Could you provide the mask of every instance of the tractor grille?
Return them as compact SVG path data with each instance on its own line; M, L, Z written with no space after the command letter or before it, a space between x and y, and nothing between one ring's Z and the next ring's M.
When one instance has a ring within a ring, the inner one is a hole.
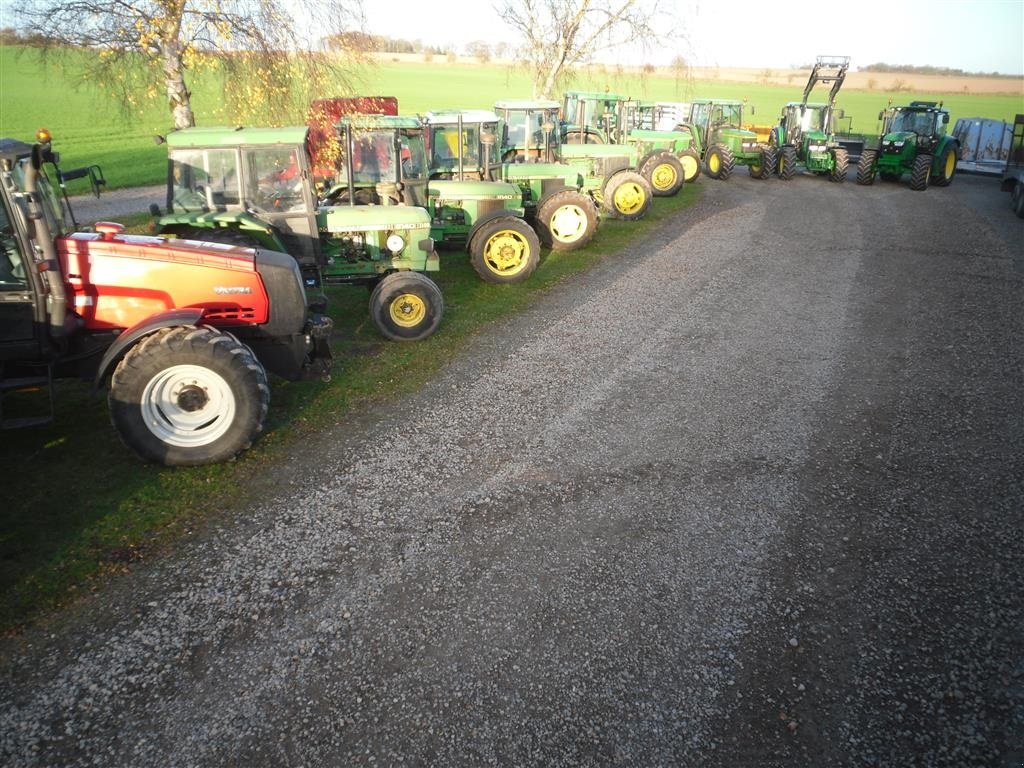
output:
M255 319L255 309L251 307L204 307L204 312L203 319L214 321L250 321Z
M493 212L505 209L504 208L504 201L498 200L480 200L478 206L478 210L479 218L482 218Z

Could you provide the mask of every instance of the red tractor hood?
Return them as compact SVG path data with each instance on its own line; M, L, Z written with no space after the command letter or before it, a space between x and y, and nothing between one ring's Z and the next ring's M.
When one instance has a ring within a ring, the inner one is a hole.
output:
M201 308L206 318L220 326L266 324L269 312L268 297L256 265L254 249L214 243L106 233L78 233L57 239L56 246L68 292L68 307L84 319L87 329L128 328L151 316L171 309L188 307Z

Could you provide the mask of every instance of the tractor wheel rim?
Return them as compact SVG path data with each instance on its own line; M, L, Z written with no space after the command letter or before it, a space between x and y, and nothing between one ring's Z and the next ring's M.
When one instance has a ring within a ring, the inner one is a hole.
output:
M680 159L684 172L684 179L688 180L694 178L697 174L699 170L699 166L696 160L691 156L687 155Z
M422 323L427 313L427 304L422 297L411 293L403 293L392 300L389 306L389 314L392 321L397 326L404 328L413 328Z
M549 229L554 239L563 243L570 243L578 241L586 233L588 223L585 211L580 207L574 204L567 204L557 209L550 220Z
M678 178L676 171L671 165L666 163L657 165L652 174L651 181L653 186L660 191L668 190L676 185Z
M712 173L718 173L721 167L719 158L717 154L712 154L708 161L708 167Z
M486 244L484 252L484 261L489 269L496 274L504 276L509 276L517 274L525 268L528 262L529 245L521 234L512 230L502 230L490 238Z
M948 152L945 165L944 178L947 179L951 178L956 164L956 158L954 152Z
M216 372L206 367L191 365L176 365L162 370L148 382L141 396L141 414L148 430L166 445L186 448L207 445L222 437L231 427L236 413L235 396L226 380Z
M631 214L641 209L645 201L645 194L642 188L636 183L629 182L620 185L615 191L613 197L614 206L617 211L623 214Z

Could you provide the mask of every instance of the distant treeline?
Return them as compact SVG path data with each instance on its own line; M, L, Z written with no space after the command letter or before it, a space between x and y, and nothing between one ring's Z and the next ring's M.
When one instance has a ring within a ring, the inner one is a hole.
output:
M997 72L970 72L955 68L928 66L898 65L881 62L858 67L860 72L903 74L974 77L1003 77L1007 78L1020 77L1017 75L1010 75Z

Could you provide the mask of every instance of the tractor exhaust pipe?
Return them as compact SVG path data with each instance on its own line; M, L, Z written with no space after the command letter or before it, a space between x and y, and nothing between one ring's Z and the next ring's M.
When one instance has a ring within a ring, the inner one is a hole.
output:
M44 257L43 263L37 264L48 288L47 307L51 336L61 338L67 334L66 322L67 316L67 298L58 256L54 244L55 233L50 233L47 221L39 201L37 179L43 161L51 151L50 136L41 132L37 136L41 142L33 145L30 162L26 172L25 185L28 203L28 216L32 223L34 240Z
M354 141L351 124L346 123L345 128L345 133L346 149L348 160L348 168L347 177L349 202L350 206L355 206L355 189L353 176L355 159L354 156Z

